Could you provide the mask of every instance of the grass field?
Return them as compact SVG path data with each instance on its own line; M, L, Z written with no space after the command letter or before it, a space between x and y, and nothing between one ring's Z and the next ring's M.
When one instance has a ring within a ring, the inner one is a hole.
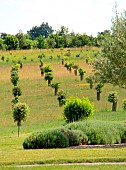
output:
M79 75L75 76L73 72L69 73L66 69L61 63L62 56L67 53L67 49L59 50L50 50L18 51L0 52L0 56L5 55L5 62L0 59L0 98L1 96L0 105L0 165L23 164L46 163L53 163L76 162L94 162L103 161L107 162L112 161L122 162L126 161L126 148L106 149L87 149L83 150L65 149L39 150L23 150L22 145L23 140L27 137L33 132L48 128L57 127L61 126L65 124L63 117L63 108L58 106L57 98L54 94L54 89L47 86L47 83L42 76L41 78L39 67L39 61L37 57L42 52L46 54L46 56L43 60L44 64L49 64L53 67L54 82L61 82L60 89L62 89L66 92L67 96L88 97L90 101L94 103L95 109L94 115L89 119L98 120L116 121L124 123L126 120L126 113L122 109L122 100L126 98L125 94L125 90L118 87L114 87L110 84L106 84L103 88L103 92L101 94L101 101L96 101L96 92L95 87L91 90L85 80L80 81ZM20 99L21 102L25 102L29 105L30 109L30 115L25 122L22 123L21 132L20 138L17 137L17 128L16 123L14 123L11 111L12 89L12 85L10 81L10 71L14 60L16 61L21 60L23 63L23 69L20 69L19 72L20 81L19 83L23 93ZM85 76L86 77L91 74L93 74L92 70L92 66L85 63L85 58L89 57L91 62L93 61L93 57L97 50L95 49L81 48L83 49L70 49L71 53L70 60L72 60L86 71ZM117 112L111 112L111 103L107 102L108 93L113 90L118 92L119 96ZM56 58L58 54L62 55L60 59ZM52 55L53 57L52 61L48 58ZM81 54L79 58L75 55L80 53ZM7 58L9 58L9 62L6 61ZM27 59L23 59L25 55Z

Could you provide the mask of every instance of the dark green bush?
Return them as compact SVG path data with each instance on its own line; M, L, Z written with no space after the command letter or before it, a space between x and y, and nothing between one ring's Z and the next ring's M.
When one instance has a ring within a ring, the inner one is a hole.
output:
M61 128L61 132L62 132L66 135L69 140L69 146L77 146L81 144L87 144L88 138L81 130L70 130L66 128Z
M23 145L24 149L34 149L51 148L64 148L69 146L69 140L65 134L59 130L57 129L49 129L51 130L47 130L40 132L34 133L30 136L24 140Z
M66 128L70 129L71 130L82 130L85 135L87 135L88 139L88 143L91 144L115 144L124 142L126 139L126 130L123 124L121 123L116 123L104 121L93 121L89 120L91 121L85 121L81 122L71 123L67 125L66 124Z

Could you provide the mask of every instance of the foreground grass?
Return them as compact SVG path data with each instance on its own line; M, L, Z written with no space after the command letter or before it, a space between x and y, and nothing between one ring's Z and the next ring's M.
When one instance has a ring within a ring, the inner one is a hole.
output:
M126 162L126 148L104 148L84 149L71 149L67 148L63 149L46 149L28 150L24 150L22 147L22 143L24 139L26 134L25 134L18 138L14 136L9 138L8 137L4 137L0 139L0 165L13 165L32 164L43 164L52 163L57 164L62 163L89 162Z
M93 169L98 170L104 170L102 169L107 170L125 170L126 166L126 165L63 165L49 166L51 165L47 166L43 165L43 166L23 167L0 167L0 170L25 170L23 169L32 170L41 170L39 169L48 170L95 170Z

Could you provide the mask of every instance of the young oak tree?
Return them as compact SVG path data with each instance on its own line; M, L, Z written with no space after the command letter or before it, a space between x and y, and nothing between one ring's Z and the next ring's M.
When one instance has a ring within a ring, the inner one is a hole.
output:
M100 95L102 91L100 90L103 88L104 84L100 83L99 82L95 88L97 92L97 100L100 101Z
M21 122L26 120L27 117L29 113L29 108L26 103L18 103L14 105L13 110L13 114L14 122L17 122L18 130L18 136L19 138L20 130Z
M81 68L79 68L78 72L79 70L80 81L82 81L84 77L84 74L87 72Z
M94 80L95 82L94 76L90 76L86 77L87 84L88 82L90 85L90 89L92 89L94 85Z
M57 96L58 95L57 99L59 103L59 107L61 107L65 104L66 98L66 94L62 89L58 92Z
M97 58L94 64L95 73L99 78L101 83L102 82L108 82L114 84L112 85L117 85L121 87L126 88L126 46L126 11L120 14L119 15L116 8L116 16L113 18L111 30L111 34L106 34L102 43L102 47L100 52L98 53Z
M118 95L116 91L113 91L109 93L108 97L108 101L112 103L112 111L116 111L117 109Z
M51 87L55 89L54 94L55 95L57 95L60 84L60 82L55 82L51 84Z

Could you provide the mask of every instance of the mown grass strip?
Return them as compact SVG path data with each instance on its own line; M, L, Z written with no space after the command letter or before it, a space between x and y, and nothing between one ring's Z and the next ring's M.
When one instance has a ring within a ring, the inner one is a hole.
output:
M23 149L16 150L6 151L1 151L0 154L0 165L19 165L30 164L28 165L37 164L51 164L70 163L74 163L93 162L126 162L126 148L108 148L110 149L102 148L98 149L94 148L96 149L51 149L31 150L21 150Z

